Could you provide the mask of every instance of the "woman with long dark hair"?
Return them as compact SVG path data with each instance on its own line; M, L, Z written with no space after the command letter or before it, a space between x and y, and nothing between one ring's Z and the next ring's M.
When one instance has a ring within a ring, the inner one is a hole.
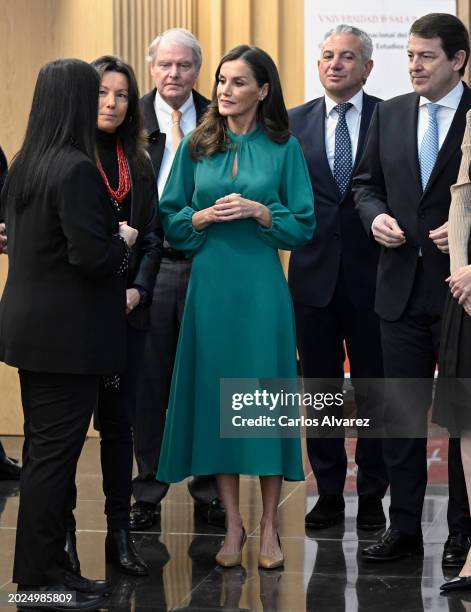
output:
M287 115L277 69L271 58L260 48L241 45L223 57L217 69L210 107L200 124L180 145L161 202L161 215L167 240L174 247L193 255L193 262L176 359L164 439L157 476L160 481L175 482L189 475L216 474L220 495L226 509L226 539L215 560L224 567L239 565L246 536L239 509L239 474L259 475L263 501L259 566L273 568L284 564L278 533L278 508L283 477L290 480L304 480L299 438L221 436L220 426L230 410L220 403L220 384L223 379L296 379L296 347L292 304L277 250L297 248L311 239L315 225L312 190L305 161L297 140L290 136Z
M13 162L2 195L2 211L8 231L9 271L0 307L0 360L19 369L25 435L13 579L21 589L74 590L79 592L69 609L96 609L102 600L82 593L103 593L109 586L78 577L70 572L64 550L66 537L65 519L68 495L73 485L76 467L97 399L101 378L124 371L125 362L126 321L125 316L125 277L130 251L138 232L126 223L120 225L111 209L95 159L95 131L98 103L99 77L94 69L82 61L64 58L45 65L38 76L24 142ZM51 609L62 609L60 604L51 604Z
M136 551L130 533L129 519L132 490L132 469L133 457L132 416L135 404L138 378L144 352L146 332L150 324L149 306L161 257L162 235L158 222L157 187L151 162L145 150L139 103L139 92L134 72L130 66L116 56L102 56L91 63L100 76L99 105L96 137L98 158L97 165L108 195L108 204L118 223L130 223L140 232L131 254L126 279L126 314L127 356L126 369L117 380L103 381L100 390L96 419L101 439L101 459L108 531L106 538L106 558L123 572L136 575L146 575L148 571L145 563ZM75 521L69 512L67 550L75 571L79 573L80 569L75 543Z

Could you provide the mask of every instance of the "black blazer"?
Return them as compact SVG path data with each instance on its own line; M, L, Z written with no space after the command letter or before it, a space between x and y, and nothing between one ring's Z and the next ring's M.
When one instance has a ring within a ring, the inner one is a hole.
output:
M154 104L156 93L156 88L143 96L140 101L141 109L143 114L144 126L148 136L148 149L156 177L158 177L165 147L166 135L160 131L155 111ZM193 99L195 107L197 122L202 117L210 101L193 89Z
M116 234L119 228L115 213L110 205L103 181L94 163L72 146L60 161L60 167L51 167L49 176L56 177L48 197L36 197L21 212L8 206L8 181L2 194L2 205L8 230L9 271L0 306L0 360L15 367L38 372L104 375L119 373L125 368L126 335L125 296L126 276L117 274L124 257L126 244Z
M445 279L449 274L449 257L441 252L428 237L429 230L437 228L447 221L451 197L450 186L456 182L461 159L461 147L466 121L466 114L471 105L471 90L464 84L464 92L426 188L423 193L420 177L417 143L417 132L419 96L414 93L403 95L381 103L376 107L366 141L364 153L353 181L354 199L366 232L371 236L371 226L374 219L379 213L387 213L394 217L405 232L406 243L398 248L381 248L378 270L375 309L382 318L393 321L401 317L412 291L419 255L421 249L430 312L437 316L441 315L447 290Z
M308 102L289 111L290 125L294 135L300 140L307 163L314 193L317 226L312 239L309 243L291 254L289 268L289 284L294 300L300 303L316 307L325 307L333 297L339 274L341 261L345 287L353 304L360 308L374 308L375 282L379 248L365 234L358 214L355 210L350 186L343 197L338 189L327 159L325 143L325 98L321 97ZM358 145L354 166L354 171L362 154L365 138L374 108L380 100L364 93Z
M158 201L156 180L149 158L148 169L145 176L139 178L136 186L135 174L131 168L131 208L129 224L139 232L136 242L132 248L127 279L127 287L140 286L146 291L146 297L144 303L140 303L128 316L127 320L133 328L144 330L150 328L150 311L149 307L152 301L154 287L162 256L163 234L158 211Z

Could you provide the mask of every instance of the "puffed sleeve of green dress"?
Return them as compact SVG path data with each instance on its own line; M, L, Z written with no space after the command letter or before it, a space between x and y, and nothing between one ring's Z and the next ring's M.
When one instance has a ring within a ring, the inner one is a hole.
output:
M191 204L195 188L195 176L196 162L191 159L188 150L188 134L181 143L176 153L170 173L159 204L161 219L166 239L175 249L181 250L192 256L199 250L206 240L206 230L196 231L192 223L192 217L195 211Z
M316 225L314 210L314 197L306 162L300 144L293 136L285 145L285 157L281 172L279 194L280 200L267 203L272 216L272 224L270 228L259 226L260 238L272 247L285 250L292 250L300 247L308 242L312 238Z

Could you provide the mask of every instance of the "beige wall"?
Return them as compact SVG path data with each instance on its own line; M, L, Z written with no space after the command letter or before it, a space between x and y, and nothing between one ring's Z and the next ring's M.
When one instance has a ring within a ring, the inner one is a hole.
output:
M256 44L267 50L278 64L288 107L302 102L304 93L303 30L303 0L0 0L0 81L3 85L0 100L0 143L9 159L20 146L26 123L36 76L41 66L48 61L61 56L78 57L88 61L104 53L117 53L134 65L142 91L149 89L151 84L144 58L146 46L159 31L180 25L195 32L202 44L204 60L198 84L199 90L206 95L210 95L214 72L220 58L227 50L240 43ZM15 370L0 364L0 433L12 434L21 432L21 411ZM469 27L471 12L471 0L457 0L458 14ZM7 259L0 256L0 292L6 277Z

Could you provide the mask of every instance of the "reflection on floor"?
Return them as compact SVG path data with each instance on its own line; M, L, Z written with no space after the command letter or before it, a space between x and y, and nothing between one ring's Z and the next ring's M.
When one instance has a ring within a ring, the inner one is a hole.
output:
M313 506L316 497L314 480L310 474L305 483L285 483L280 511L282 544L286 559L284 570L264 571L257 568L258 542L258 523L261 505L258 483L255 479L243 478L241 489L241 507L249 538L244 550L243 567L227 570L218 569L214 561L224 531L207 525L194 517L192 502L184 483L172 487L162 506L161 518L151 531L135 534L136 545L151 567L151 577L137 579L107 572L117 583L107 610L119 612L190 610L194 612L252 610L269 612L374 612L471 611L471 592L447 597L438 595L444 577L441 566L442 547L447 535L446 518L447 487L443 480L446 473L446 445L434 439L429 446L430 481L423 516L425 555L423 561L411 560L378 565L363 562L358 554L362 546L379 534L357 532L355 522L357 502L354 492L354 469L352 465L347 482L345 526L306 534L304 527L304 513ZM79 502L77 512L79 554L84 575L95 578L103 577L105 571L104 554L105 525L98 457L98 440L88 439L79 465L78 478ZM10 582L18 500L18 485L0 481L0 611L13 610L6 603L5 594L15 588ZM9 455L20 457L21 438L5 437L3 441ZM353 456L354 443L349 442L349 456ZM389 500L385 498L385 509Z

